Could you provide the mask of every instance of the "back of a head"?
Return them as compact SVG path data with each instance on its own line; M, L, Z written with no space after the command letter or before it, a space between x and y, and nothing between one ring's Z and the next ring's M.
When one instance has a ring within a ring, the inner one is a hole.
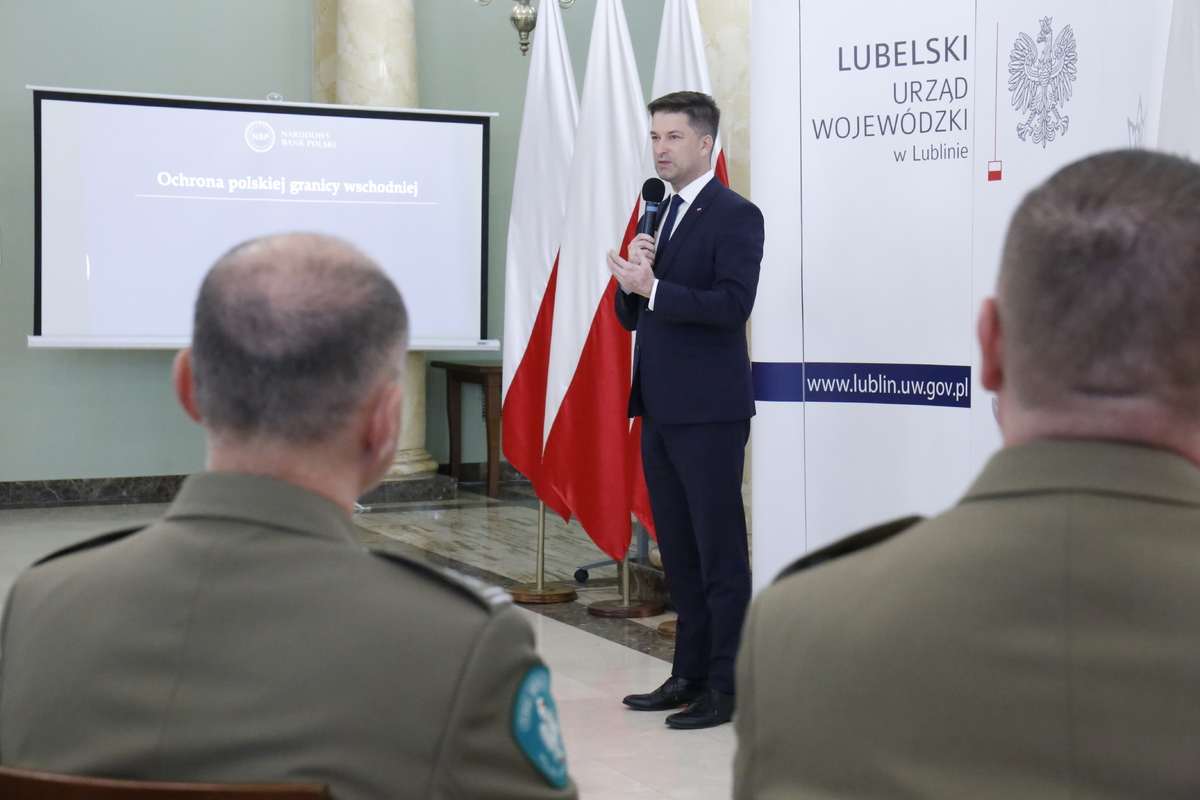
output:
M1183 159L1149 151L1125 150L1095 155L1063 168L1025 198L1013 217L1004 251L997 299L1003 331L1008 379L1019 403L1033 409L1067 410L1106 400L1148 400L1175 413L1198 415L1200 398L1200 166Z
M196 403L208 430L243 437L266 436L297 444L321 441L341 428L379 382L398 375L407 337L407 314L397 288L370 258L343 240L316 234L290 234L254 240L237 246L215 263L203 283L196 303L192 355Z
M706 135L716 138L719 128L720 112L711 96L700 92L692 91L678 91L661 96L648 104L647 108L651 115L659 113L685 113L691 127L700 138Z

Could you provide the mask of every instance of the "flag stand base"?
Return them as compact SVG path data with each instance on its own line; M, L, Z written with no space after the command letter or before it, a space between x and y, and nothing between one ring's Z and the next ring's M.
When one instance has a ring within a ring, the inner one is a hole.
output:
M633 601L630 597L630 580L629 559L628 553L620 565L622 595L620 599L595 602L588 606L588 613L595 616L610 618L640 618L653 616L663 613L665 606L661 602L641 601Z
M510 585L507 590L515 602L525 604L544 604L569 602L577 598L577 594L575 590L563 584L545 584L540 587L534 583Z
M547 584L544 579L545 545L545 504L540 502L538 516L538 534L535 572L537 580L533 583L517 584L506 588L515 602L526 604L547 604L569 602L575 599L577 595L574 589L562 584Z
M662 636L669 638L676 638L676 630L677 620L669 620L661 623L657 626L657 632Z
M660 603L636 601L627 604L621 599L595 602L588 606L588 613L595 616L611 618L639 618L653 616L663 613L665 607Z

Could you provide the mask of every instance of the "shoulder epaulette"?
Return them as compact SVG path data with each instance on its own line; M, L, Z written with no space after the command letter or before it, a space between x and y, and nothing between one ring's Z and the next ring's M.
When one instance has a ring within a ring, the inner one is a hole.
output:
M512 603L512 597L504 588L490 585L479 579L448 568L441 567L391 552L369 548L369 552L376 556L400 565L416 570L433 577L457 590L488 610L493 611L498 608Z
M67 555L103 546L123 539L147 527L143 525L122 529L102 534L97 536L68 546L58 550L36 561L34 567Z
M855 533L806 555L797 560L784 569L774 581L778 582L794 574L878 544L906 530L925 518L919 515L913 515L884 523Z

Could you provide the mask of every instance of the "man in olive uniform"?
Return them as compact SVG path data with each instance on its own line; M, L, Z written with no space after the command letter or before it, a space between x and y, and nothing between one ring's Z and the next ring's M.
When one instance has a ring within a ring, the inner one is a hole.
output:
M1200 780L1200 341L1200 165L1161 154L1132 150L1095 155L1063 169L1026 197L1013 218L1004 250L996 299L985 301L979 320L983 386L995 392L1004 444L956 507L926 522L883 525L800 560L757 599L746 626L739 667L735 798L900 798L1004 800L1015 798L1179 798L1195 796Z
M163 519L143 530L108 535L50 556L20 576L7 602L0 687L0 762L52 772L138 780L325 783L337 800L397 798L573 798L546 669L535 652L531 628L512 605L447 573L358 545L352 520L355 499L386 475L398 442L407 320L395 285L364 254L344 242L323 236L297 234L252 241L230 251L209 271L197 299L193 345L175 360L175 387L184 410L204 426L209 450L208 472L189 477Z

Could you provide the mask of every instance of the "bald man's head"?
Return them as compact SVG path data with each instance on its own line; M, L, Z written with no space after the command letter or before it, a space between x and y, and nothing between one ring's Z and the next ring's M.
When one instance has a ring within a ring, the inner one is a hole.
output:
M407 336L407 313L397 288L370 258L343 240L315 234L289 234L254 240L235 247L215 264L203 282L195 308L192 359L197 408L210 431L247 436L270 436L297 443L316 442L337 431L380 381L397 375Z

